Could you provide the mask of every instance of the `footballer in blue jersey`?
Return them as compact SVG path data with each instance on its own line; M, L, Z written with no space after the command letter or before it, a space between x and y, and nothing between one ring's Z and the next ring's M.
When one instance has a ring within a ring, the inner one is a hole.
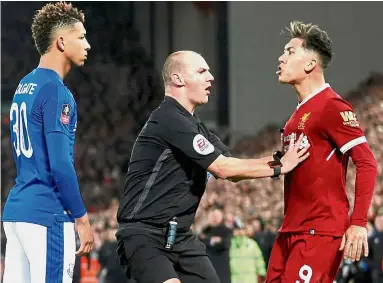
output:
M24 222L39 224L46 226L52 226L57 219L65 222L69 222L76 218L84 215L86 211L80 196L73 187L66 190L60 190L59 183L67 181L65 175L61 176L64 172L60 169L61 165L57 163L59 172L53 172L55 166L51 167L51 163L59 152L65 149L71 158L67 160L73 164L73 150L77 121L76 104L71 93L64 84L61 78L53 69L37 68L22 79L17 88L12 103L10 113L11 140L14 158L17 169L16 183L10 192L3 212L3 221ZM57 133L65 135L64 140L65 145L61 146L55 143L49 143L50 136ZM76 205L76 212L72 215L71 206ZM65 160L57 160L57 162L65 162ZM55 173L59 175L55 179Z
M71 5L64 2L58 2L54 4L47 4L36 13L32 26L32 32L35 44L41 56L39 65L22 79L16 88L10 110L11 145L17 170L17 174L14 187L10 191L3 212L2 219L7 240L3 283L29 283L72 282L75 254L81 255L90 251L93 246L94 239L87 212L83 203L74 166L74 147L77 124L77 107L73 96L62 80L73 66L83 66L90 46L85 37L84 14ZM75 234L75 224L79 235L81 246L76 253Z

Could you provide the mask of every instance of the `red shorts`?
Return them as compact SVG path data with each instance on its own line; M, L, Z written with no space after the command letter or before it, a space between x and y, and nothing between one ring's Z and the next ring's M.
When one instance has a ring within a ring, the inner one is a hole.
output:
M333 283L341 263L343 255L343 251L339 251L341 243L342 237L326 236L295 233L280 233L276 239L270 257L265 283Z

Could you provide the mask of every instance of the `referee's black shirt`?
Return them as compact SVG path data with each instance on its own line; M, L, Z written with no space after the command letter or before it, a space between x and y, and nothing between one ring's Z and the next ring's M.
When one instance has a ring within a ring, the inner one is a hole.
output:
M141 222L161 227L166 226L171 218L175 216L178 218L178 228L189 228L192 224L197 209L204 191L207 180L207 169L220 154L230 155L227 147L222 143L220 139L210 132L207 128L195 115L191 115L186 109L173 98L167 96L157 109L153 112L137 138L133 147L123 194L117 216L118 223Z

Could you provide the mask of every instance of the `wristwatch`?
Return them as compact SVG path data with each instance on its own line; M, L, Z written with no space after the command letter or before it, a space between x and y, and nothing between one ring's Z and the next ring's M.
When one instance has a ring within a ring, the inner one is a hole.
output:
M270 161L266 164L270 165L268 166L274 170L274 172L273 176L270 177L273 179L279 179L281 172L281 167L283 166L280 160L273 160L275 161Z

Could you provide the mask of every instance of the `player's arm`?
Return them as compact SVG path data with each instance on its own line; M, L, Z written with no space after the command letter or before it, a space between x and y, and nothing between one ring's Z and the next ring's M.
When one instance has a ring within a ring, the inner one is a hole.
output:
M327 102L325 115L323 125L326 125L323 132L328 136L330 141L337 146L338 150L343 154L349 154L356 167L355 198L355 203L353 213L351 219L351 225L355 225L366 228L368 210L371 203L377 172L377 163L369 146L367 140L363 131L360 127L358 119L352 106L342 99L332 99Z
M42 106L43 121L45 138L47 146L50 167L52 172L53 178L63 200L66 209L70 211L70 217L75 220L76 228L80 239L81 245L75 254L80 256L91 251L93 247L94 238L93 233L85 207L83 203L79 188L77 177L71 155L69 133L69 119L75 116L71 113L70 104L66 96L61 93L57 84L51 83L43 88L45 100ZM62 116L64 113L65 117Z
M371 203L377 172L377 163L369 147L363 130L361 129L354 110L351 105L341 99L330 99L326 105L326 113L324 118L323 116L324 133L342 154L349 154L356 167L355 195L354 208L351 218L351 225L347 230L342 240L340 250L344 250L345 258L349 258L353 260L359 260L363 249L366 257L368 254L367 232L366 228L368 210Z
M349 149L349 154L356 168L355 194L354 209L351 218L351 225L355 225L363 227L366 227L367 223L367 217L373 194L377 173L377 163L370 148L366 142Z
M60 192L66 207L70 210L70 217L74 219L83 217L86 213L86 209L84 205L81 197L76 173L69 153L70 151L69 145L70 143L69 137L65 134L61 132L51 132L45 135L49 157L49 161L54 180Z
M367 226L367 216L369 207L371 203L377 172L377 164L367 143L363 143L350 149L349 153L356 167L355 195L354 204L354 209L351 218L351 225L347 230L342 240L340 250L344 250L344 257L359 261L363 252L365 257L367 257L369 253L369 249L366 224Z
M52 83L44 87L41 91L46 93L39 95L44 95L46 99L43 104L42 110L43 118L44 131L47 147L49 159L49 162L55 183L59 190L64 202L64 204L69 211L72 218L81 218L87 213L81 197L76 173L72 161L71 163L70 148L69 129L67 120L63 120L61 117L62 113L62 108L70 104L60 92L59 87L57 84ZM69 118L72 113L66 113ZM71 111L69 107L67 111Z

